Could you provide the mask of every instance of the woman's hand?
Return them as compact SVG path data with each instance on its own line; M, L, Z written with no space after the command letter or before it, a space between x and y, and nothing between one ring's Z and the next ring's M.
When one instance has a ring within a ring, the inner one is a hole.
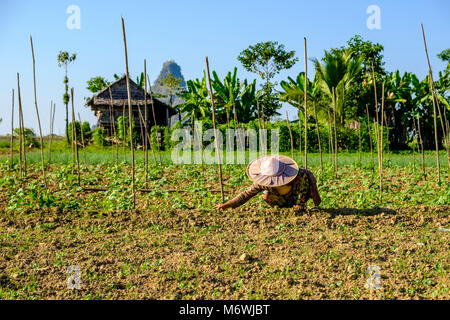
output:
M213 207L216 209L222 211L230 207L224 203L222 204L218 204Z

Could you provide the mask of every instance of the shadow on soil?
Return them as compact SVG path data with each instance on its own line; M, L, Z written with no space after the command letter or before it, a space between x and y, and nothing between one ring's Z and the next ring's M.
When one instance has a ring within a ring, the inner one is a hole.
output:
M340 208L336 209L330 208L322 208L318 209L319 211L328 213L332 216L330 217L333 218L338 215L344 215L367 216L372 216L377 215L383 213L387 215L390 215L397 214L397 211L394 210L389 208L380 208L375 208L360 209L354 208Z

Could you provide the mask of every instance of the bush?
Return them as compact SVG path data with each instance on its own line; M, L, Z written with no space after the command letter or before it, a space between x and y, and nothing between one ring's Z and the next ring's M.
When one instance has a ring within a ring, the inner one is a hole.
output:
M106 145L104 128L100 127L99 127L92 131L94 142L97 146L104 146Z
M36 138L34 131L30 128L24 128L24 134L25 142L25 146L30 147L40 147L40 145L37 139ZM17 129L14 129L14 136L18 138L20 133L20 132L19 128L15 128Z

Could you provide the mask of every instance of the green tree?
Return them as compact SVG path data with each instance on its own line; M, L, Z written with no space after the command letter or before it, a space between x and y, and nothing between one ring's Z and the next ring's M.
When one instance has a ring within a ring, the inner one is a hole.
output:
M269 118L274 115L278 115L277 110L282 106L277 99L277 95L273 94L275 83L272 83L272 79L282 70L291 68L298 60L295 56L295 51L286 51L284 45L278 43L278 42L269 41L257 43L253 46L251 45L240 53L237 59L241 62L244 68L248 71L258 74L264 82L262 86L263 94L261 95L262 99L262 105L265 116Z
M194 119L211 118L211 104L209 98L209 94L206 83L206 75L205 71L202 80L196 79L187 81L187 89L179 93L178 96L182 98L185 102L181 104L176 105L174 108L185 114L182 120L183 122L186 118L190 118L192 128L194 125Z
M99 92L105 88L110 85L111 82L100 76L95 76L97 77L93 77L87 81L87 85L88 83L87 89L93 93Z
M57 57L58 65L60 67L64 67L65 73L64 81L65 87L65 92L63 96L63 102L65 106L66 110L66 129L65 127L66 135L66 139L69 144L70 142L68 132L68 105L70 98L68 91L69 85L68 87L69 80L67 74L68 69L68 65L74 61L75 61L76 57L78 56L74 53L70 55L67 51L60 51Z
M321 85L322 92L328 96L331 102L332 92L333 87L335 91L336 101L336 116L339 125L344 126L346 117L351 117L351 114L346 107L349 99L346 95L355 81L361 69L362 57L353 57L353 52L349 49L340 50L335 49L330 51L326 51L323 59L321 60L325 63L320 63L318 59L314 58L312 60L315 65L315 70Z
M166 77L160 81L160 85L165 88L167 89L167 94L169 98L169 104L172 108L173 106L173 97L183 89L179 86L183 80L182 78L178 78L173 75L169 72Z

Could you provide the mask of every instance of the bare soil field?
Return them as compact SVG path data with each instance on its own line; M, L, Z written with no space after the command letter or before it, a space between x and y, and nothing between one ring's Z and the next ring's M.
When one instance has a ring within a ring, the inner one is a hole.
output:
M110 190L105 192L87 192L73 185L74 177L68 168L54 167L49 174L50 192L45 193L39 183L39 169L30 172L27 186L12 185L11 176L4 175L0 189L0 299L449 299L449 259L450 245L448 227L450 223L450 205L417 205L398 208L386 207L357 208L346 205L341 207L329 205L325 198L323 206L298 214L289 209L269 208L258 197L240 208L220 213L211 208L221 196L207 191L216 188L214 175L206 172L201 180L201 170L179 170L161 177L151 176L150 188L155 192L137 194L138 200L136 211L126 208L130 195L126 190L118 194L110 180ZM84 174L86 184L104 185L114 170L98 167ZM80 290L67 289L68 266L77 266L81 273ZM368 270L373 265L379 272L379 288L367 288ZM197 192L183 193L162 191L177 188L196 188ZM245 175L236 180L226 179L228 185L246 185ZM323 198L332 195L321 187ZM328 189L343 182L329 182ZM34 196L26 190L37 190ZM238 189L227 189L233 194ZM15 197L18 193L22 202ZM357 188L364 189L364 183Z

